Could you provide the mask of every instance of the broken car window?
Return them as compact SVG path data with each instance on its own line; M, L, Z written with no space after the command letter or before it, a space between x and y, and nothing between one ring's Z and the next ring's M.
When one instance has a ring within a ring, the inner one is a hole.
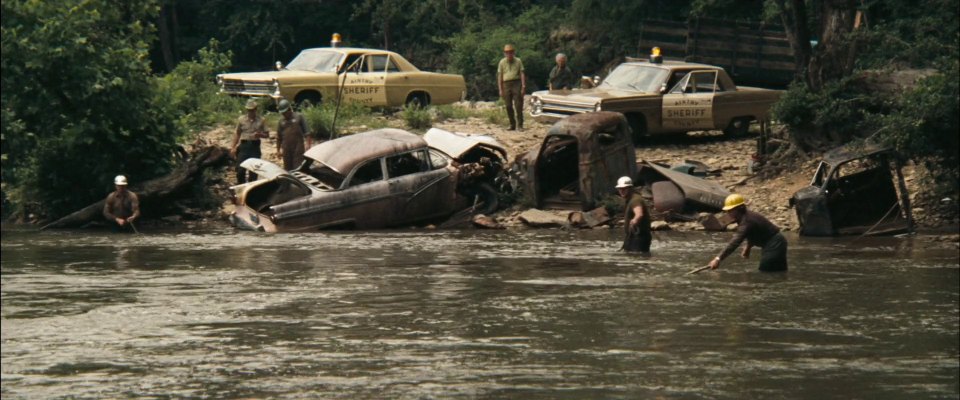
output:
M330 188L339 188L344 179L344 176L334 171L325 165L318 163L312 163L308 169L307 174L317 179Z
M350 183L350 187L361 185L367 183L383 180L383 173L381 165L381 159L369 160L357 169Z
M389 178L394 178L423 171L424 164L416 157L411 153L407 153L389 157L386 159L388 175Z

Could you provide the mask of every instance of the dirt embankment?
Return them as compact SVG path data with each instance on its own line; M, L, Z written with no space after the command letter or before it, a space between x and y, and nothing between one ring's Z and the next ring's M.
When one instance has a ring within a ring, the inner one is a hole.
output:
M712 170L719 170L719 175L706 178L716 181L733 192L744 194L751 208L765 215L786 231L798 230L796 214L788 205L789 198L799 189L809 184L819 160L817 156L805 161L795 162L788 167L769 165L765 168L775 168L778 172L766 177L762 174L750 174L748 164L756 149L756 133L740 138L726 138L719 132L696 132L688 134L651 138L637 148L637 159L662 162L673 165L690 159L704 163ZM495 137L507 148L511 161L515 157L539 146L550 125L538 123L527 117L524 131L508 131L506 126L493 125L482 118L471 117L464 119L434 122L433 126L444 130L474 134L483 134ZM233 210L233 205L229 200L229 186L237 183L234 171L231 166L210 179L215 196L219 197L223 207L217 212L208 212L203 215L224 221ZM956 212L950 220L949 206L956 207L955 198L940 204L933 204L930 211L921 203L915 213L920 227L957 226ZM201 134L203 140L229 147L233 133L230 127L222 127ZM497 213L496 218L507 227L517 227L523 224L516 218L523 210L519 205ZM271 132L271 137L262 143L263 158L276 163L282 163L276 151L275 132ZM911 196L917 206L914 167L908 166L905 171ZM671 229L686 230L702 230L700 223L670 223ZM404 129L404 122L398 117L385 117L389 126ZM493 107L491 103L462 104L461 106L482 108ZM347 132L364 131L366 127L346 127Z

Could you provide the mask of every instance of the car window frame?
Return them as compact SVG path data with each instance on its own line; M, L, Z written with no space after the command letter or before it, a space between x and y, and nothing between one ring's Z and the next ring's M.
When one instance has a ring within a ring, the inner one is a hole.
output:
M352 188L362 186L368 184L385 181L387 174L385 162L385 157L378 157L378 158L365 161L356 166L350 174L349 178L344 180L344 189ZM381 173L380 179L376 180L373 180L358 184L354 184L354 180L358 171L370 163L375 161L379 162Z

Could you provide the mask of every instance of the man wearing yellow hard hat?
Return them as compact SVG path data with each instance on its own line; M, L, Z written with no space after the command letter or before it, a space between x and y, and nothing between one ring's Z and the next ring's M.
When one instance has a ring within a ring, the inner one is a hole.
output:
M761 272L787 271L787 243L779 228L762 215L747 209L744 197L738 194L731 194L726 198L723 209L738 225L735 236L721 253L708 263L711 269L718 268L722 260L731 254L746 240L746 245L741 253L741 257L748 258L752 247L757 246L762 248L759 267Z

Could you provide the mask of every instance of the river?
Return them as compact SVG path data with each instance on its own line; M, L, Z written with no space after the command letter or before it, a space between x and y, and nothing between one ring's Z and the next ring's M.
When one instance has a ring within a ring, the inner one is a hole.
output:
M403 231L265 235L242 232L153 233L130 235L68 231L42 233L4 230L2 242L2 392L3 398L241 398L424 399L863 398L876 399L959 398L960 386L960 257L955 246L938 246L920 238L818 239L790 237L790 272L769 274L756 272L756 260L728 259L720 270L685 275L717 253L730 234L664 232L654 241L652 258L636 258L617 253L619 230L568 231Z

